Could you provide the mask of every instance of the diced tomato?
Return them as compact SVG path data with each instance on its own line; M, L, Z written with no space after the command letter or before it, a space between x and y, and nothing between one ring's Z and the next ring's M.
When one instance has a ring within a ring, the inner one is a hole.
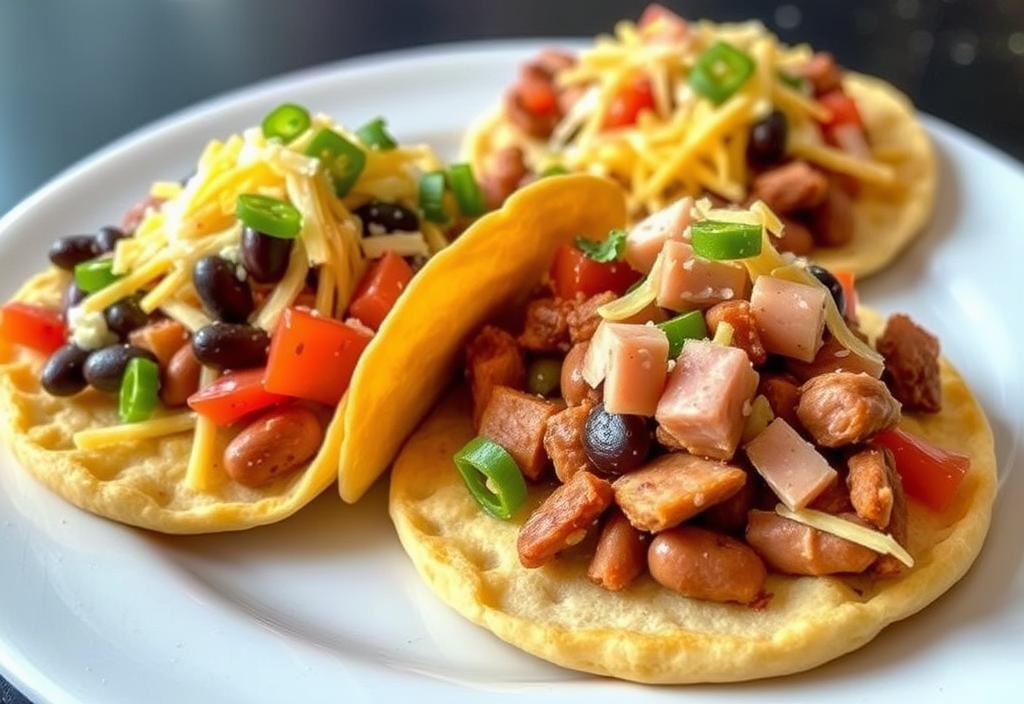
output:
M620 296L642 276L623 261L616 261L605 263L597 262L587 257L577 247L570 245L563 245L557 250L550 272L554 293L561 298L571 300L580 294L585 298L610 290Z
M855 276L853 272L849 271L835 271L833 274L843 288L845 303L845 311L842 311L844 317L851 320L855 320L858 300L855 284Z
M197 391L187 399L188 406L199 414L209 418L220 426L230 425L246 415L288 400L286 396L269 392L265 389L263 381L266 371L262 368L227 372L211 384Z
M45 354L50 354L65 343L66 337L66 327L59 311L49 307L19 302L10 302L0 307L0 336L12 343L26 346Z
M337 405L348 386L359 358L373 336L366 331L300 308L288 308L284 312L272 338L264 383L265 389L270 392L319 402L330 405Z
M532 114L542 116L549 114L556 110L558 105L558 97L552 82L548 79L528 73L523 73L520 78L516 87L516 92L523 107Z
M378 330L400 295L412 278L413 271L404 258L392 251L388 251L371 265L356 289L349 310L350 314L374 330Z
M604 120L604 129L615 128L635 124L640 113L645 110L653 110L655 106L650 80L643 76L638 76L621 90L612 100L608 107Z
M864 124L854 100L842 91L837 89L821 95L818 99L819 103L831 113L831 119L822 125L822 130L826 140L831 144L838 145L835 136L835 129L845 126L854 126L863 130Z
M896 467L907 495L919 500L934 511L941 512L948 508L957 492L970 465L969 457L937 447L921 438L896 428L875 435L874 441L890 449L894 453Z

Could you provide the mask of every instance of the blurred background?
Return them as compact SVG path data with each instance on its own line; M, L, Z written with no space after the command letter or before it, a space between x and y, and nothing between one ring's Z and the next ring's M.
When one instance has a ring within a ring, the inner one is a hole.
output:
M638 16L647 0L203 0L0 0L0 214L6 211L61 170L105 144L160 117L214 95L293 70L366 53L435 43L513 37L585 36L610 30L617 19ZM761 19L787 42L805 41L833 52L844 66L886 78L911 96L920 109L949 121L1016 156L1024 159L1024 0L688 0L663 2L685 17L723 20ZM0 704L25 701L0 678Z

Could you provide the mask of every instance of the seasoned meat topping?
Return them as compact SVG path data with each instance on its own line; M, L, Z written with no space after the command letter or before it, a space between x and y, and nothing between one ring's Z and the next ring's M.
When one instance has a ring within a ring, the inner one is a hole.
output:
M551 298L543 298L532 301L527 308L524 329L518 341L526 349L536 352L564 352L569 349L570 343L568 316L573 307L572 302Z
M827 373L814 378L803 385L797 412L800 421L818 444L827 447L839 447L862 442L876 433L894 426L900 420L900 404L892 396L884 383L865 374L837 373Z
M558 486L532 514L520 530L517 546L521 564L528 568L540 567L552 559L558 552L580 542L594 522L613 501L612 485L588 472L578 472L566 483Z
M525 384L526 371L522 353L514 338L508 333L494 326L485 326L467 347L467 374L473 401L474 427L479 428L481 418L495 387L499 385L521 390Z
M732 326L734 331L732 345L741 349L746 352L751 362L755 366L763 365L767 358L767 353L762 342L748 301L727 301L716 304L706 311L705 316L710 333L714 335L720 323L725 322Z
M851 455L847 462L849 470L847 480L852 504L858 516L880 530L886 529L889 524L894 501L894 484L899 482L894 469L892 454L888 449L872 446Z
M897 314L889 318L884 332L877 342L877 350L885 357L886 367L885 377L894 395L909 411L937 412L941 410L941 383L938 359L940 342L935 337L915 323L907 315Z
M777 214L788 214L793 212L817 207L824 201L828 193L829 183L827 177L820 171L801 161L795 161L759 174L753 181L752 190L753 197L762 201Z
M591 470L592 466L584 450L583 435L588 416L593 406L593 402L585 401L579 405L569 407L548 418L543 441L544 447L553 464L556 475L560 481L567 482L576 472Z
M504 386L496 386L493 391L481 419L479 433L507 450L527 478L538 480L547 468L547 458L543 443L547 420L559 410L555 404Z
M567 315L567 321L571 340L573 344L589 341L593 336L602 319L598 313L598 308L616 299L616 295L612 292L608 291L596 295L580 302L574 302Z

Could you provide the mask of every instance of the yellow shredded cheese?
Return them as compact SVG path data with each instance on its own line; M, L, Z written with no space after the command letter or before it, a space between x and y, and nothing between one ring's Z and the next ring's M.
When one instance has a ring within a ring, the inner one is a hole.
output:
M176 300L166 300L158 307L162 312L172 319L177 321L192 333L196 332L200 329L212 323L212 321L206 314L194 307L182 301Z
M77 432L73 436L73 442L78 449L98 449L128 442L150 439L181 433L191 430L196 424L196 413L184 412L134 423L117 425L101 428L93 428Z
M891 535L858 524L835 515L812 509L802 509L794 512L781 503L776 506L775 510L778 515L860 545L881 554L891 555L911 569L914 565L914 559L906 549Z
M858 158L836 148L822 144L816 144L798 140L793 143L790 148L793 154L815 163L831 171L852 176L862 181L884 187L891 187L895 182L895 172L890 165Z
M169 199L177 197L183 190L182 184L178 182L158 181L151 186L150 195L155 198Z
M285 308L291 305L305 285L305 281L309 268L308 259L302 242L297 239L291 253L288 266L282 279L275 288L272 294L259 312L254 322L255 325L269 332L273 331L278 319Z
M217 455L217 426L212 420L199 414L195 424L195 432L191 451L186 471L185 483L190 489L201 492L210 490L214 472L221 464L220 459ZM214 382L218 376L217 371L208 367L203 367L200 378L200 388L204 388Z

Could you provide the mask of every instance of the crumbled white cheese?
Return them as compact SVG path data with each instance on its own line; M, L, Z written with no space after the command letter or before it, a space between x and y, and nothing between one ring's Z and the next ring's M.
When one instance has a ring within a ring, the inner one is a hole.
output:
M233 244L224 247L219 251L218 255L222 258L232 263L237 265L242 262L242 256L240 244Z
M86 350L95 350L117 342L117 336L110 332L102 312L85 312L77 306L68 310L68 325L71 330L70 341L80 348Z

